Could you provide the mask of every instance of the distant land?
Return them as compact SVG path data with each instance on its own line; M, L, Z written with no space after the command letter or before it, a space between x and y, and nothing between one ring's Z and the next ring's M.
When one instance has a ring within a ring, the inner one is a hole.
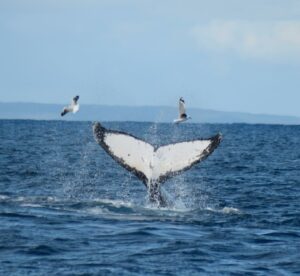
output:
M74 114L69 114L64 117L59 116L64 105L56 104L24 103L0 103L0 119L23 119L46 120L101 121L122 121L171 122L177 117L178 112L177 107L159 106L119 106L97 105L82 104L78 113ZM238 123L261 124L293 124L297 125L300 124L300 117L246 113L238 112L228 112L194 108L189 108L188 112L192 119L190 122L199 123Z

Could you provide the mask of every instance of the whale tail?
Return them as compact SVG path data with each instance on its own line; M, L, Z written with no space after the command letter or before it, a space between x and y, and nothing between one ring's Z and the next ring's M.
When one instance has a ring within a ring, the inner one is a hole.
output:
M222 138L221 133L207 139L199 139L170 144L158 147L156 147L130 134L124 132L106 129L98 122L93 125L94 136L97 143L119 164L139 178L148 189L151 201L155 201L164 206L166 203L160 191L160 185L170 178L183 172L189 169L196 164L202 161L212 153L219 144Z

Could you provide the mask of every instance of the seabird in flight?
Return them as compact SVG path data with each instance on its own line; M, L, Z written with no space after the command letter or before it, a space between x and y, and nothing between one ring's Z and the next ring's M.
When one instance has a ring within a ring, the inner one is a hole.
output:
M70 112L75 113L79 110L79 106L78 99L79 101L79 96L77 96L79 95L75 96L72 100L71 104L68 106L64 107L62 113L61 111L61 116L63 116Z
M185 108L185 102L183 98L181 97L179 100L179 118L174 120L173 122L176 123L180 123L185 121L189 119L191 119L191 117L187 116Z

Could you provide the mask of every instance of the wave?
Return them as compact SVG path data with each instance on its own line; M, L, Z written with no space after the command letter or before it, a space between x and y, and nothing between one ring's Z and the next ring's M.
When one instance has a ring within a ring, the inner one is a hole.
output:
M88 200L73 200L49 196L18 196L16 197L4 195L0 195L0 203L9 205L13 208L19 208L19 211L26 212L26 210L43 209L46 211L52 211L60 213L66 212L86 216L96 216L106 219L131 220L156 220L163 221L161 220L196 221L201 220L201 217L207 213L213 213L226 215L230 214L241 214L240 210L236 208L230 207L216 208L218 207L193 208L189 208L180 202L169 207L164 207L162 208L148 202L144 204L137 204L130 201L126 201L103 198L96 198Z

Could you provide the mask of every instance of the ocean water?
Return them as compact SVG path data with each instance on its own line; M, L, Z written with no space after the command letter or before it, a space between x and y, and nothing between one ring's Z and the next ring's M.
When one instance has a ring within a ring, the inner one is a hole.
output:
M201 274L266 275L285 275L300 274L300 126L254 125L183 124L179 125L147 123L103 123L105 127L126 131L157 145L201 137L206 138L219 132L223 133L223 140L213 154L190 170L168 181L162 188L175 204L168 208L158 208L149 203L144 185L110 158L95 142L92 133L92 122L0 120L0 275L197 275Z

